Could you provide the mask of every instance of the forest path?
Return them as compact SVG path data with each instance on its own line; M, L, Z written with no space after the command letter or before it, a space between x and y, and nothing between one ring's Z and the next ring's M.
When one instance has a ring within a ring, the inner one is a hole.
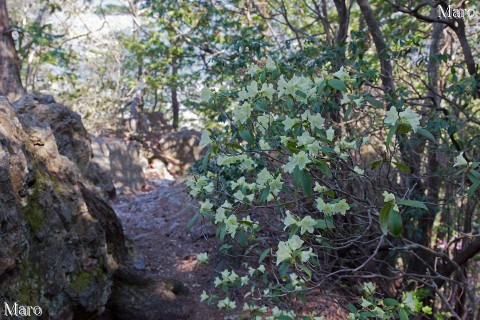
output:
M189 319L196 320L207 320L225 319L216 307L209 307L204 303L200 303L200 296L203 290L213 289L213 271L211 267L200 267L196 258L197 253L208 252L215 244L214 230L205 224L197 223L189 232L186 227L188 222L194 215L194 210L188 197L183 191L184 185L176 181L166 180L149 180L144 192L125 194L119 195L112 205L122 222L125 234L132 241L137 253L135 263L138 268L144 268L149 276L156 278L171 278L180 281L190 290L185 308Z

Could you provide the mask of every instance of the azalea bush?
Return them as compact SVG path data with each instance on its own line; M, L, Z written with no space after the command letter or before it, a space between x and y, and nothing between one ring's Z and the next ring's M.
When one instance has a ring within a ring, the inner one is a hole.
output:
M362 75L352 74L341 68L333 73L310 66L294 66L268 58L265 62L251 65L244 75L245 86L241 88L204 89L201 96L213 108L224 111L219 117L224 129L204 132L200 143L205 149L204 157L193 167L192 175L187 181L187 192L199 201L198 211L191 223L201 217L215 225L218 237L223 243L219 251L231 256L233 247L242 264L218 271L214 283L216 290L203 292L201 299L226 311L242 311L252 318L283 319L300 317L318 319L323 315L320 309L305 310L299 315L292 301L309 302L314 294L349 287L343 291L352 301L347 312L349 319L357 319L398 317L405 319L414 314L431 314L435 302L449 304L442 296L452 273L449 266L454 262L452 257L416 241L415 219L422 219L423 211L438 210L449 203L433 203L424 195L416 193L405 181L422 174L422 162L416 171L404 164L400 154L401 149L407 147L413 137L422 143L434 143L437 139L429 129L429 116L394 101L386 101L387 107L364 89ZM480 184L479 162L468 162L458 150L445 150L449 161L444 173L459 185L454 196L460 199L467 192L471 197ZM436 258L437 268L425 257L423 253ZM209 256L202 252L198 260L205 263ZM426 289L426 294L418 295L418 288ZM463 283L457 276L456 283Z

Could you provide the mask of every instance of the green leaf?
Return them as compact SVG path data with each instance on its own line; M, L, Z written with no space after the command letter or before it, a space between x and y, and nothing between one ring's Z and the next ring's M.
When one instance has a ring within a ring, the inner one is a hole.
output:
M353 108L352 104L350 104L347 109L344 115L343 120L343 121L347 121L350 113L351 113L351 112Z
M267 256L270 252L270 248L269 248L264 251L263 252L260 256L259 259L259 263L263 263L262 262Z
M384 301L385 305L390 306L398 306L399 304L399 302L394 299L390 298L388 298L384 299Z
M333 230L335 226L334 225L333 220L333 216L329 216L331 215L325 217L325 219L326 225L328 229Z
M270 186L267 186L263 191L260 197L260 201L261 203L265 203L266 202L268 197L270 193Z
M342 81L338 79L330 79L332 80L328 80L328 82L329 86L337 90L345 92L347 91L347 89L343 81Z
M241 231L237 233L235 237L238 241L239 243L242 247L246 247L248 244L247 238L245 232Z
M253 136L251 134L248 130L242 130L244 131L240 131L239 134L242 139L248 142L248 144L253 144L254 140Z
M227 253L232 247L232 245L228 244L224 244L220 247L219 251L223 253Z
M325 229L327 228L327 225L325 220L321 219L317 219L316 222L317 222L314 226L314 228Z
M223 241L225 237L226 233L226 229L225 226L223 226L220 231L220 237L219 235L220 240L222 240Z
M264 71L262 72L261 72L260 76L260 80L262 83L265 82L266 74L266 72Z
M310 280L312 276L312 272L309 268L302 264L298 264L297 266L308 275L308 276Z
M238 220L238 223L241 224L245 225L251 228L253 228L253 223L249 221L245 220Z
M413 129L408 125L404 124L400 124L399 126L398 124L397 132L405 134L411 131Z
M370 168L373 170L374 169L380 165L382 164L383 160L378 160L376 161L375 161L370 164Z
M383 109L383 103L381 101L377 100L370 95L365 95L364 98L367 101L373 106L377 108Z
M471 170L469 173L468 177L472 183L474 183L479 180L480 180L480 173L474 170Z
M401 235L403 231L403 225L401 216L399 212L395 210L391 209L390 211L389 218L389 224L390 230L393 235L397 237Z
M431 141L435 143L436 141L435 137L427 130L422 128L418 128L417 131L417 133L423 136Z
M282 277L286 276L286 274L288 270L289 266L289 262L285 261L281 263L279 269L278 268L279 272L279 275Z
M409 318L407 312L403 309L399 309L399 316L400 320L409 320Z
M239 150L244 151L243 147L240 144L236 143L225 143L225 147L226 146Z
M314 160L315 164L319 167L320 171L324 174L329 178L332 178L332 173L328 165L325 161L319 160Z
M286 101L287 107L291 110L295 109L294 108L294 102L292 98L288 97Z
M374 314L374 313L370 311L365 311L367 312L361 312L360 315L361 319L371 319L376 318L376 314Z
M310 175L306 169L302 170L301 184L304 191L308 197L311 197L313 195L313 191L311 178Z
M320 146L320 151L326 154L334 153L334 149L324 146Z
M326 195L333 199L334 197L335 199L335 192L333 190L329 190L325 192L324 191L324 195Z
M263 111L266 111L267 105L267 100L264 98L260 99L257 102L258 107Z
M265 112L266 112L266 103L265 99L260 99L258 100L257 100L254 106L254 109L258 111Z
M480 180L477 180L476 182L471 185L467 193L467 195L470 199L473 196L475 191L479 188L480 184Z
M297 225L293 225L292 224L291 229L288 236L290 238L294 236L296 233L297 235L298 229L299 231L299 226Z
M407 173L411 173L411 171L410 167L404 164L399 163L395 162L392 163L399 169Z
M193 226L193 225L200 215L200 211L199 210L195 210L196 212L194 216L188 221L187 226L187 230L190 231Z
M358 309L351 303L347 305L347 309L351 312L353 313L357 313L358 311Z
M208 149L206 154L203 159L202 164L202 168L204 172L206 172L208 164L209 159L212 152L212 147L208 147L210 148Z
M412 200L401 200L397 202L398 204L407 206L412 207L414 207L426 210L427 212L428 210L428 209L424 203L420 201Z
M392 209L393 205L393 203L389 202L382 207L379 214L379 221L382 232L386 235L388 232L389 226L389 222L390 210Z
M293 174L294 178L294 184L297 186L302 186L302 172L298 167L298 165L297 165L294 170Z
M397 126L396 124L395 126L391 127L388 133L386 143L386 148L389 149L390 144L394 134L396 132Z
M295 93L296 95L301 97L305 99L307 98L307 97L306 93L303 92L299 90L296 90Z

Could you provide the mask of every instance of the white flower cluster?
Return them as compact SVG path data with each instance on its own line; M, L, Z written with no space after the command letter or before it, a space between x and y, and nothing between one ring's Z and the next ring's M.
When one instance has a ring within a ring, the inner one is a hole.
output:
M249 215L239 222L236 215L230 212L232 208L232 204L227 201L225 201L222 206L217 209L214 218L214 224L222 223L225 225L226 233L231 235L233 239L237 231L240 228L247 231L251 224L253 229L258 228L258 223L252 221ZM228 216L227 218L227 214L231 214ZM245 223L239 223L243 221Z
M217 165L222 166L227 166L227 167L233 164L238 164L239 162L239 166L243 169L249 171L253 170L257 165L254 160L247 155L245 154L242 154L238 155L231 156L227 155L219 156L217 158Z
M304 217L300 220L295 219L291 214L291 213L288 209L286 212L286 217L284 221L285 228L284 230L288 227L292 225L296 225L301 228L301 234L303 234L306 232L313 233L314 231L314 227L317 223L318 222L314 219L309 215L308 215Z
M327 215L333 215L338 213L343 215L347 214L346 213L350 208L349 204L347 203L345 199L329 202L331 203L325 203L322 198L318 198L316 201L317 204L316 207L320 212L322 212Z
M235 284L236 281L240 279L240 277L233 270L229 271L230 270L226 269L225 270L221 272L221 278L219 277L215 277L214 283L215 287L219 287L219 286L223 285L227 286Z
M277 248L265 249L259 261L269 261L269 252L276 256L276 265L281 269L289 263L308 269L316 254L308 241L320 237L315 228L325 228L325 220L314 216L330 217L335 214L345 215L351 207L345 199L335 199L326 204L323 199L332 194L331 190L315 181L311 181L322 165L328 174L330 164L339 158L345 159L360 145L358 140L342 139L335 135L335 130L322 115L322 107L317 100L326 94L343 91L342 104L360 107L364 98L346 92L345 84L351 79L343 67L332 75L322 72L321 77L307 77L299 74L281 75L282 70L269 56L264 67L254 63L247 72L252 78L240 90L233 109L229 141L220 141L221 135L203 132L200 141L201 148L210 147L208 162L219 172L217 177L210 172L187 182L190 194L200 198L200 212L210 219L219 228L221 237L227 234L240 241L245 241L245 233L251 232L247 237L250 243L261 226L247 215L248 210L264 203L272 202L282 204L282 195L292 191L292 174L295 181L295 188L303 188L304 192L313 196L312 188L317 193L316 206L318 210L315 214L307 215L302 212L293 213L287 210L283 219L284 231L289 228L290 234L287 240L278 242ZM267 279L267 272L264 264L255 269L247 264L247 274L241 278L235 271L225 270L214 281L215 286L224 289L252 285L250 293L257 292L267 297L290 290L302 290L308 285L299 273L281 274L284 284L278 286L271 283L260 289L261 283ZM221 300L215 295L211 296L204 292L201 297L202 301L217 302L217 306L226 311L237 307L228 296ZM269 309L246 302L243 309L254 315L262 314L264 318ZM296 318L294 311L285 311L275 307L266 319L273 319L283 316ZM201 96L208 102L220 100L205 88ZM401 121L415 124L408 114L401 114ZM366 172L356 165L352 171L360 176ZM198 261L208 262L208 254L198 254ZM231 179L230 173L238 174L238 168L244 173ZM250 280L262 276L262 282ZM272 264L270 272L279 271ZM323 318L311 316L316 320ZM213 193L214 189L222 194Z
M229 297L224 298L226 299L220 300L219 299L217 306L221 309L231 310L236 308L236 302L229 299Z
M398 112L393 105L388 112L387 110L386 117L384 120L385 123L393 126L398 123L403 124L409 125L415 133L417 131L420 125L420 121L421 117L414 112L410 107L406 108L404 111Z
M196 181L192 178L187 179L185 183L189 189L190 189L189 194L195 197L202 193L206 193L208 194L213 192L214 188L214 186L212 182L208 180L206 176L199 176Z
M282 261L291 259L296 251L301 248L304 242L298 235L294 235L287 241L280 241L278 245L278 249L276 254L277 258L277 265L281 263ZM309 250L300 252L300 261L304 263L308 261L311 256L315 256L311 247Z

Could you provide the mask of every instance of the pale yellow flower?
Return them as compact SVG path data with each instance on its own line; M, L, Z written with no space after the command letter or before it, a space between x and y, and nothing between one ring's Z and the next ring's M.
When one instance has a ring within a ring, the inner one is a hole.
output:
M301 234L303 234L306 232L312 233L314 232L314 228L313 228L316 224L317 223L310 215L306 216L300 221L296 223L301 229Z
M406 108L405 110L399 113L400 118L402 123L403 123L407 124L411 126L415 133L420 125L420 119L421 117L414 112L411 108Z
M394 194L390 193L386 191L384 191L383 194L384 198L384 202L386 202L395 201L395 197Z
M288 209L286 212L286 216L284 220L284 224L285 226L284 230L290 226L293 225L297 224L297 220L292 216L290 211Z
M455 159L454 167L459 166L467 166L468 164L468 163L464 157L463 158L463 153L465 152L461 152Z
M389 111L386 112L386 118L384 119L384 123L394 126L399 118L398 112L394 106L392 106Z
M272 71L276 69L277 67L274 61L271 57L268 57L266 63L266 69Z

